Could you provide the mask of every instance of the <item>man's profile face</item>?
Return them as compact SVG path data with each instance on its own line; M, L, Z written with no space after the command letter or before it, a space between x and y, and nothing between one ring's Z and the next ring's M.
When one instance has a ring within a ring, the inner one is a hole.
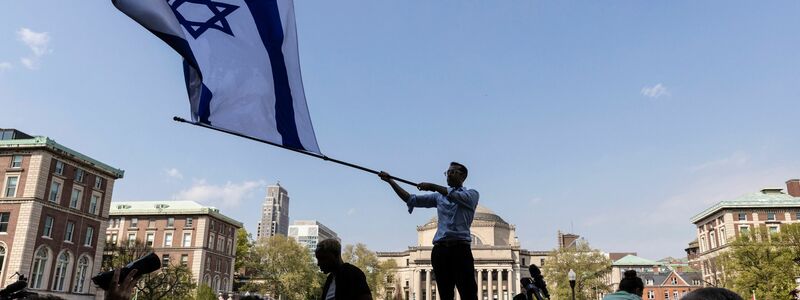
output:
M458 186L462 185L465 179L464 176L463 172L458 166L454 165L450 165L450 166L446 172L448 186Z
M320 251L316 251L315 256L317 260L317 264L322 272L327 274L334 270L338 260L333 254L325 252Z

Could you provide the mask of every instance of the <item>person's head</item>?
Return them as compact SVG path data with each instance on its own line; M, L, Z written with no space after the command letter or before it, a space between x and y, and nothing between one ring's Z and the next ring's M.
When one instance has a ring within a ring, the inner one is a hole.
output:
M729 290L723 288L711 287L707 287L705 288L701 288L688 293L681 299L686 300L743 300L743 298L737 294Z
M447 182L448 186L454 187L458 187L462 186L467 177L468 173L467 168L463 165L457 162L451 162L449 168L445 173L447 177Z
M342 264L341 255L341 245L338 240L332 239L327 239L318 243L315 252L315 256L317 260L317 264L323 273L329 273L336 270Z
M620 281L619 288L620 291L623 291L640 296L640 298L643 294L644 288L644 284L641 278L637 277L637 272L633 270L629 270L624 272L624 278Z

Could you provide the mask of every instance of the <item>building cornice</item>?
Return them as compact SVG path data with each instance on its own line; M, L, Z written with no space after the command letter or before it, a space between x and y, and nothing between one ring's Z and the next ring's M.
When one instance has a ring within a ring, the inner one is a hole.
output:
M64 156L81 163L102 171L116 179L124 178L124 170L118 169L101 162L69 148L58 143L54 140L45 136L36 136L30 139L22 139L0 140L0 149L45 149L56 154Z

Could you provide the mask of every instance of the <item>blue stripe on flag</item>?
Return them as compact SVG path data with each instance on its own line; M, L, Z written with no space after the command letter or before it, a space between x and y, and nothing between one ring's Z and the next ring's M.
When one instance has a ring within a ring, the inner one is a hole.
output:
M255 22L260 36L268 53L271 65L274 84L276 101L275 105L277 130L282 135L282 145L297 149L305 150L299 138L294 114L293 101L289 84L285 60L282 52L282 48L284 36L278 7L277 0L245 0Z

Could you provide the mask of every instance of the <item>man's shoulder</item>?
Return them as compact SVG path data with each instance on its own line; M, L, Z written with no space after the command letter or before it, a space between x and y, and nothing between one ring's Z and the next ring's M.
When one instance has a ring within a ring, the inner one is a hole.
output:
M364 274L362 270L359 268L353 265L348 263L344 263L342 266L342 271L343 273L352 274Z

